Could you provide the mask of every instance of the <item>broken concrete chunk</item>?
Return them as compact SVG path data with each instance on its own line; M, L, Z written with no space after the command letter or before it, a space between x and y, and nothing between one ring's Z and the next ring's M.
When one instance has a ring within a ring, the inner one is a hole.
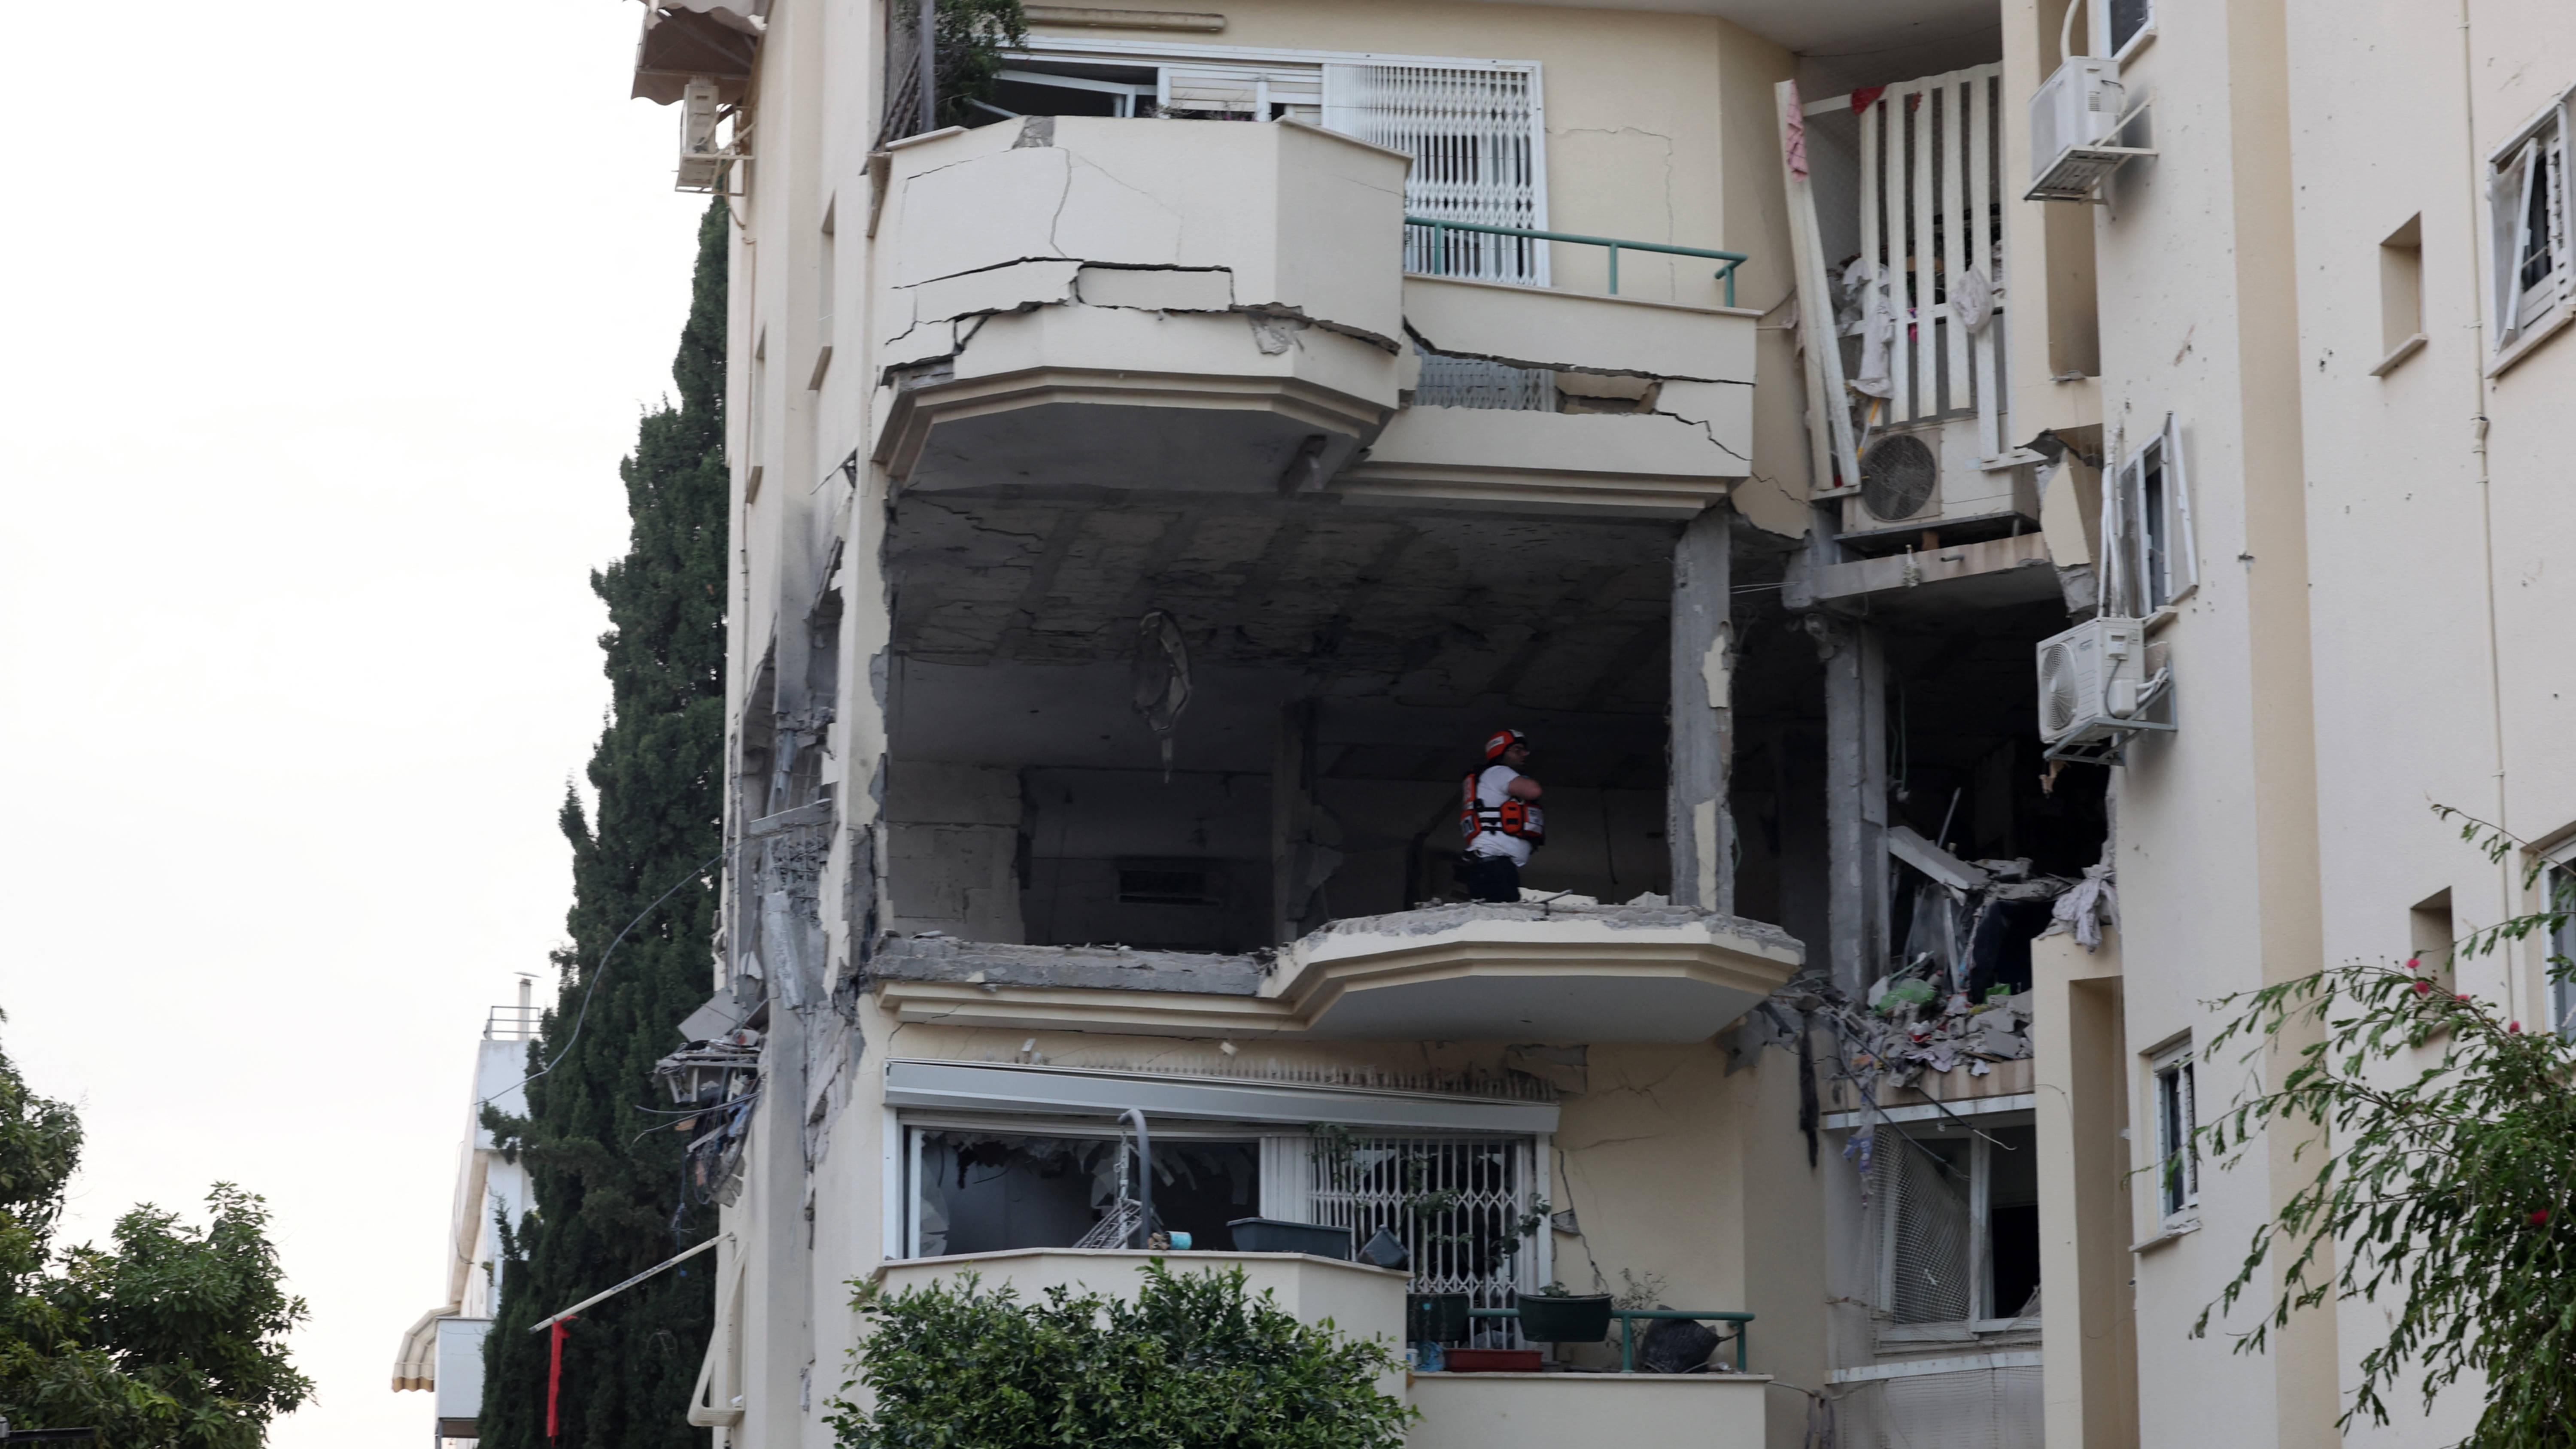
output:
M1984 889L1990 882L1988 873L1957 858L1905 825L1890 825L1884 833L1889 852L1940 884L1962 892Z
M1083 305L1162 311L1227 311L1234 305L1232 273L1219 269L1175 269L1084 266L1076 277L1075 290Z

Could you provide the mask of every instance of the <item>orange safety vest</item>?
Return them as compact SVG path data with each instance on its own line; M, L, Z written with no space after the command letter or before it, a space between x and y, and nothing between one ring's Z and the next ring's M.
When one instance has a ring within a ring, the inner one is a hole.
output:
M1526 840L1535 845L1544 844L1544 811L1535 804L1507 794L1499 805L1484 805L1478 800L1478 786L1483 770L1474 770L1466 775L1463 783L1460 825L1464 836L1471 841L1482 833L1495 833Z

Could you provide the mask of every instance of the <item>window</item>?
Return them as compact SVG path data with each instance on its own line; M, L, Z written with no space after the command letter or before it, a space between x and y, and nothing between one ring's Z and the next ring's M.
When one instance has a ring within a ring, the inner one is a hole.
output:
M834 348L834 313L837 270L836 251L836 201L827 205L821 227L818 262L817 327L819 341L816 359L807 385L809 390L819 389L829 368Z
M1096 1230L1118 1233L1110 1219L1119 1203L1134 1198L1132 1149L1114 1135L1053 1135L977 1130L916 1128L911 1130L912 1195L911 1256L932 1256L1076 1245ZM1259 1215L1259 1149L1256 1140L1216 1141L1169 1137L1157 1131L1152 1146L1156 1227L1189 1233L1200 1249L1230 1249L1229 1221Z
M2038 1315L2039 1239L2035 1129L2028 1125L1998 1126L1971 1119L1970 1124L1946 1121L1882 1125L1873 1133L1871 1195L1880 1246L1880 1306L1893 1326L1969 1323L1998 1329Z
M2155 1085L2156 1188L2160 1221L2169 1230L2195 1215L2198 1203L2198 1155L2192 1135L2196 1127L2195 1066L2189 1038L2157 1053L2152 1060Z
M2409 909L2409 951L2429 976L2446 985L2452 980L2454 926L2450 891L2446 889Z
M2383 375L2423 343L2421 214L2410 218L2378 246L2382 326L2382 362L2373 370L2375 375Z
M2134 39L2153 25L2153 0L2109 0L2106 10L2109 46L2107 53L2119 57Z
M2559 312L2569 291L2570 269L2566 215L2566 114L2569 96L2563 95L2538 118L2489 158L2490 226L2494 255L2496 348L2507 348Z
M1543 92L1537 63L1264 50L1040 38L998 78L996 114L1159 116L1203 119L1308 120L1414 157L1404 200L1409 215L1532 229L1546 228ZM1416 272L1545 285L1548 271L1546 245L1524 238L1452 231L1436 259L1429 228L1408 228L1407 267Z
M2102 594L2104 612L2123 617L2145 617L2178 600L2199 582L2178 423L2169 413L2162 430L2122 461L2103 524L2106 534Z

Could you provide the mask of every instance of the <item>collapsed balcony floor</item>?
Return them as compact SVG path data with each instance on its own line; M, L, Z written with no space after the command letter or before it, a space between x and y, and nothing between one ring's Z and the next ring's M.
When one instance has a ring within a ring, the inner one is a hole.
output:
M1703 1040L1789 980L1803 962L1802 947L1778 928L1729 915L1651 903L1615 905L1526 902L1514 905L1459 904L1336 921L1275 952L1228 954L970 942L938 934L890 940L873 967L878 1002L905 1020L999 1027L1190 1035L1287 1035L1356 1040Z

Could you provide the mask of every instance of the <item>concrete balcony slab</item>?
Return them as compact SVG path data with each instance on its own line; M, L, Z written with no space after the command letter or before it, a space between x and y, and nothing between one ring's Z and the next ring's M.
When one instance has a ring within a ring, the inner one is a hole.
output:
M1703 1041L1789 980L1802 963L1801 945L1773 927L1732 917L1656 906L1547 907L1461 905L1340 921L1269 957L1235 957L1088 947L987 946L948 940L895 944L875 963L878 1004L906 1022L1160 1035L1377 1040L1672 1042Z

